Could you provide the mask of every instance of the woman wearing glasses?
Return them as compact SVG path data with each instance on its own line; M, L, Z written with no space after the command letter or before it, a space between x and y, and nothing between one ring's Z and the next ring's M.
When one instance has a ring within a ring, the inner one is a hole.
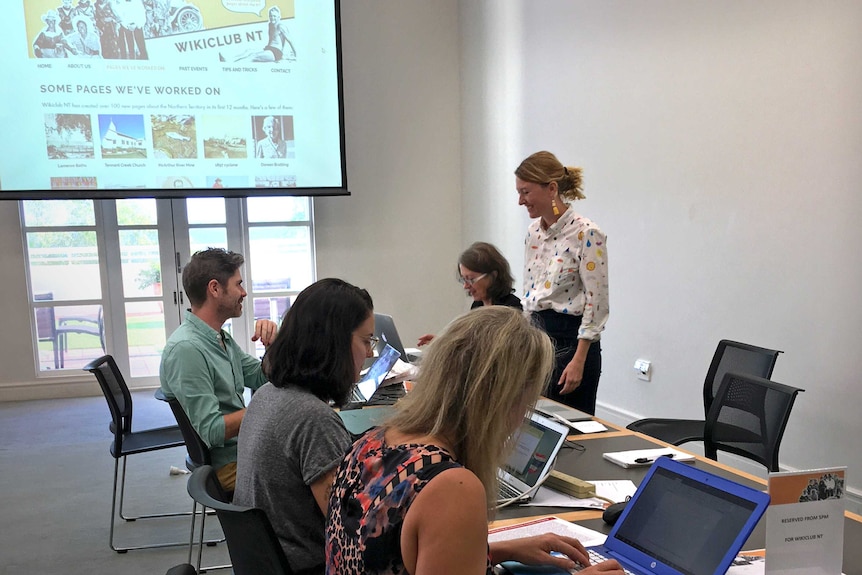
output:
M324 561L324 520L335 469L352 443L351 436L329 403L343 404L359 376L364 360L372 356L374 324L372 299L367 292L339 279L322 279L300 293L286 315L276 337L263 357L263 369L270 382L258 389L249 405L239 434L235 503L264 509L271 522L294 573L322 573Z
M486 242L475 242L459 255L457 271L457 280L462 284L466 294L473 299L471 309L492 305L503 305L522 310L521 300L514 294L514 280L507 260L494 245ZM427 345L434 338L434 334L425 334L418 339L418 346Z
M581 168L564 166L551 152L541 151L526 158L515 171L519 205L525 206L530 217L536 219L529 227L525 244L524 292L523 307L534 315L554 341L557 353L555 367L546 396L591 414L595 413L596 395L601 369L600 335L608 319L608 281L606 237L594 223L574 211L570 203L583 197Z

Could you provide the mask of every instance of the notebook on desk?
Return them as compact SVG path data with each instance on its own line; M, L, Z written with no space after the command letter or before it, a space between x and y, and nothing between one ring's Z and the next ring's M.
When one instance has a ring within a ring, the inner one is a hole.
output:
M638 575L720 575L725 573L768 506L769 495L663 456L653 464L608 536L604 545L589 547L592 562L601 561L593 553L618 561L628 572ZM541 572L512 561L501 564L513 575L532 573L569 573L552 567L539 567Z
M537 486L551 471L554 461L568 434L568 427L533 410L525 420L514 439L514 447L506 462L498 471L500 490L497 503L509 502L513 499L528 500L532 497Z

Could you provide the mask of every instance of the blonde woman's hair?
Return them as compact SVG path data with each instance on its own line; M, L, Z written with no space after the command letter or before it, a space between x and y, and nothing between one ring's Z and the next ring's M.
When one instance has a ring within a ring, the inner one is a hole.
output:
M521 162L515 173L518 178L526 182L548 185L552 182L557 182L559 195L567 202L585 198L583 191L582 168L563 165L550 151L540 151L531 155Z
M423 356L420 372L410 393L397 404L397 412L385 425L408 434L441 436L454 451L453 456L480 479L485 488L489 514L493 510L498 488L496 471L510 449L510 437L520 423L527 409L533 405L547 382L553 366L554 348L548 336L531 322L527 314L506 306L486 306L467 313L453 320L442 333L436 336Z

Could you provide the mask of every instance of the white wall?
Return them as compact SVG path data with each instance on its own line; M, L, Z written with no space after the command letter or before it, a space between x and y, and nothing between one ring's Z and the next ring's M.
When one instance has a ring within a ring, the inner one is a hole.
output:
M515 199L512 171L524 156L541 149L553 150L566 164L584 166L586 199L574 206L608 232L612 313L603 339L604 369L598 397L600 413L624 423L642 416L702 417L701 387L716 342L724 337L783 350L773 375L774 380L807 389L798 399L781 448L781 464L794 468L849 465L848 482L859 490L862 465L857 442L862 430L857 412L861 377L855 363L862 332L860 247L862 243L860 184L862 177L862 35L862 4L854 1L727 1L526 0L505 2L464 2L461 6L465 191L484 182L491 184L473 204L465 198L465 242L477 228L502 247L517 271L523 266L522 239L527 220L509 215ZM471 220L469 206L505 204L507 221ZM632 366L640 356L653 361L652 382L637 381ZM515 139L489 145L501 134L500 117L509 117L516 126L502 136Z
M413 346L420 334L436 331L469 305L455 281L455 262L463 248L461 239L460 82L457 2L369 0L341 2L348 186L353 195L349 198L324 198L315 200L318 277L339 276L369 290L377 311L393 315L405 346Z

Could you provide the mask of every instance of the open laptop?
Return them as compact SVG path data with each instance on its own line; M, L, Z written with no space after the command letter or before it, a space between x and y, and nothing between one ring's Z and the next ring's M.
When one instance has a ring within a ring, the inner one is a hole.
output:
M600 561L592 552L617 560L627 571L637 575L720 575L726 572L768 506L769 495L667 457L659 457L652 466L608 536L604 545L588 548L593 562ZM513 574L536 573L516 563L511 567L503 564ZM568 573L552 567L546 573Z
M553 468L553 463L569 432L568 427L533 410L525 420L514 439L514 447L506 462L498 471L500 490L498 497L498 504L507 503L513 500L526 501L532 498L536 489Z
M379 346L390 345L397 350L402 360L406 362L410 361L396 329L392 316L384 314L374 313L375 325L375 330L374 335L380 339Z
M386 345L381 352L372 365L356 385L352 391L348 405L341 409L355 408L365 404L370 401L381 385L399 358L399 352L392 346Z
M552 418L559 417L569 422L591 421L594 417L587 413L574 408L554 401L546 398L540 398L537 403L535 409L540 412Z

